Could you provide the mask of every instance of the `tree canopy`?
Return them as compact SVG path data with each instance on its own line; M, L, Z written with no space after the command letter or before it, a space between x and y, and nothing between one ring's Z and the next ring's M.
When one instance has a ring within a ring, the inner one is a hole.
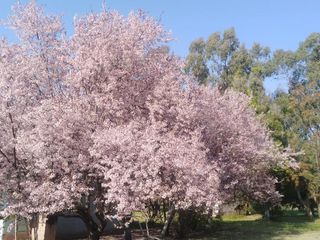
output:
M166 200L178 210L192 207L209 209L226 201L235 194L245 195L256 201L267 203L276 203L280 196L274 188L275 179L269 175L268 170L281 156L271 141L268 131L249 106L249 98L230 89L222 92L215 87L198 85L191 76L183 72L183 62L168 52L165 46L170 37L161 25L142 12L132 13L126 18L115 12L92 13L76 20L74 34L69 38L65 36L64 29L59 17L45 14L34 0L25 5L17 4L7 24L15 30L19 39L19 43L10 43L1 39L0 52L0 95L1 99L0 174L1 190L6 202L2 215L15 214L29 217L38 214L50 215L72 211L80 215L96 239L105 227L107 216L128 214L135 210L143 210L151 201ZM232 72L241 76L250 74L246 64L238 68L233 65L234 59L245 59L252 62L268 53L257 45L249 52L239 45L233 30L228 30L222 36L215 34L210 37L205 49L201 41L192 45L191 50L216 63L213 75L225 84Z

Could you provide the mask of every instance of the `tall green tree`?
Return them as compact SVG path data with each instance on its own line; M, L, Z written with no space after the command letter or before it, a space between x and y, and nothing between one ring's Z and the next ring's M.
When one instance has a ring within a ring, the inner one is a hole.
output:
M196 40L191 43L186 61L186 71L193 74L200 84L217 85L223 91L228 88L231 88L244 93L252 97L252 103L258 113L267 111L268 102L263 85L264 80L273 74L273 69L271 64L271 53L269 47L263 47L259 44L255 42L249 50L244 44L241 44L233 27L222 32L215 32L209 36L207 40L201 38Z
M320 146L320 87L320 33L312 33L306 40L302 42L297 50L293 52L280 50L274 53L273 63L277 68L278 74L284 74L288 77L289 83L289 89L286 95L286 102L285 107L287 111L282 111L281 114L275 114L282 117L282 124L285 129L285 133L287 144L295 151L301 151L305 153L299 156L300 169L293 174L292 177L298 198L309 215L311 211L311 205L310 201L316 203L319 216L320 214L320 170L319 166ZM277 104L278 108L281 105Z

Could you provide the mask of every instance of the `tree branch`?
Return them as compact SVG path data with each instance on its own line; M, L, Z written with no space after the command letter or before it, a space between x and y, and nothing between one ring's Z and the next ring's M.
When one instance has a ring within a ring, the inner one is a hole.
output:
M7 155L1 150L3 149L0 149L0 153L3 157L7 159L8 162L11 162Z

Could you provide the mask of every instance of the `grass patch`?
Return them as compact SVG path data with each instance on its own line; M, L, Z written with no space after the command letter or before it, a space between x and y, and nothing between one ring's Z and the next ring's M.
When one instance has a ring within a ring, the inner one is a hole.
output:
M273 221L269 221L262 219L261 215L242 216L236 215L223 216L222 221L215 221L213 224L213 230L209 233L203 233L197 236L194 236L193 239L214 240L263 240L298 239L304 240L305 239L320 239L320 220L310 221L305 216L283 216ZM309 238L301 237L307 233L312 233ZM314 234L319 237L314 238Z
M221 220L215 219L209 227L206 223L203 224L203 228L199 228L197 232L190 233L189 239L206 240L315 240L320 239L320 219L316 219L312 221L305 217L303 212L295 211L283 211L280 216L271 221L268 221L262 218L262 215L256 214L247 216L239 215L224 215ZM136 212L133 214L134 222L132 228L139 229L141 225L145 230L145 215L141 212ZM154 235L159 232L162 226L162 222L158 220L157 221L149 223L149 228L153 230ZM172 228L176 227L173 224Z

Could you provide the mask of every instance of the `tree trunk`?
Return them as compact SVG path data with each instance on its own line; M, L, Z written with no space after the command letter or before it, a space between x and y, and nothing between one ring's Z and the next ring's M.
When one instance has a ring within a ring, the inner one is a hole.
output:
M162 238L169 235L169 231L170 225L174 217L175 213L175 209L174 205L171 205L169 209L167 214L167 218L164 225L162 230L161 233L161 238Z
M179 239L184 239L186 237L188 230L188 229L190 226L189 222L192 217L190 213L188 213L188 210L179 210L178 213L178 226L176 230L178 240Z
M270 212L269 208L267 208L264 213L264 216L266 220L270 220Z
M132 240L131 228L130 227L130 222L126 222L124 225L124 240Z
M148 220L147 219L145 223L146 229L147 240L148 238L149 240L150 236L148 224Z
M54 223L51 224L51 223L46 222L45 231L45 240L55 240L56 238L56 224Z
M31 237L31 240L36 240L37 238L36 234L37 230L37 224L34 216L33 218L30 222L29 229Z
M215 217L217 219L222 220L222 217L224 213L223 212L222 206L220 205L218 209L218 211ZM241 211L240 209L239 212Z
M41 214L37 216L36 216L31 225L31 239L34 240L55 240L56 236L56 224L55 217L48 217L42 214Z
M313 219L313 217L310 205L310 201L308 197L304 200L301 195L300 191L297 187L296 189L296 192L299 200L303 207L304 207L307 217L311 220Z
M88 239L91 240L99 240L101 236L101 233L98 231L91 230L90 232L89 230L89 234Z
M166 208L166 203L164 199L163 202L163 210L162 208L163 212L163 219L164 223L167 217L166 216L167 211Z
M90 219L85 219L84 221L86 225L89 232L88 239L91 240L99 240L103 232L103 229L100 229L98 225L96 224L95 223L95 222Z
M212 222L213 218L212 220L213 214L213 209L211 209L213 208L209 209L207 216L207 222L209 225L210 226L211 225L213 221Z
M89 233L88 239L93 240L98 240L102 236L104 229L106 225L106 220L101 217L99 218L97 213L95 211L95 207L93 204L93 199L89 204L89 208L85 207L78 207L77 212L85 224Z
M305 206L306 214L308 218L312 220L313 218L312 210L311 209L309 200L307 200Z

